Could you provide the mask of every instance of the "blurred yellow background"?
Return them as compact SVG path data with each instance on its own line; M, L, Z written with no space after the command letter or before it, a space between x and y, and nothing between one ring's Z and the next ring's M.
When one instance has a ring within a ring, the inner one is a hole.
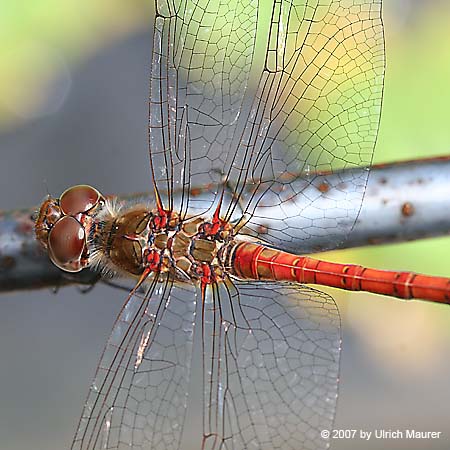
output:
M54 78L60 76L62 71L68 70L66 66L80 64L101 48L136 31L148 24L150 8L143 0L124 3L118 0L99 0L95 2L84 0L66 0L62 2L54 0L45 0L18 2L3 0L0 4L0 129L16 126L22 121L37 116L45 111L47 89Z

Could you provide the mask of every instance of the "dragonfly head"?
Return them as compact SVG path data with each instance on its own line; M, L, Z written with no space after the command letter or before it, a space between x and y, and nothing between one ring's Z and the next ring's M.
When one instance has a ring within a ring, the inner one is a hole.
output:
M35 225L36 238L48 251L49 257L57 267L68 272L79 272L89 264L87 241L88 232L93 222L93 217L100 206L104 204L105 198L94 188L87 185L78 185L67 189L58 200L49 196L41 205Z

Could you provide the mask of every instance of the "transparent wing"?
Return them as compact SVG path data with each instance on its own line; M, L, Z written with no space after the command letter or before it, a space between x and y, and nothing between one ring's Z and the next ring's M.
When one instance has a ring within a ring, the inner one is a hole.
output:
M276 244L281 238L288 241L291 234L300 235L305 240L315 233L332 234L335 229L351 230L359 212L369 171L361 168L370 164L377 135L381 106L384 70L384 42L381 15L381 0L278 0L273 2L268 42L263 69L250 113L237 150L229 153L227 180L236 188L236 201L229 206L226 216L230 218L238 202L248 215L249 225L258 233L258 227L266 227L266 219L279 217L278 229L283 232L271 241ZM329 177L329 185L323 179L323 174L336 174L343 169L352 169L341 176ZM347 197L343 202L336 194L345 185ZM262 197L261 206L253 218L254 209ZM301 215L307 209L308 215Z
M189 208L190 187L214 185L225 179L227 187L236 191L223 214L227 219L236 218L236 207L243 209L253 233L268 228L268 219L280 218L269 226L280 232L265 239L276 245L282 243L287 249L292 236L305 242L314 236L344 236L351 230L359 212L368 176L365 166L370 164L380 116L384 69L384 43L381 16L381 0L277 0L269 7L270 17L268 29L264 28L267 16L263 2L257 21L257 2L199 0L187 1L157 1L149 106L149 143L153 179L168 208L186 214ZM245 95L251 67L258 19L259 39L267 44L262 58L256 58L254 68L260 80L253 100ZM329 240L329 248L339 243L335 237ZM173 196L174 191L182 187L183 195ZM345 184L346 200L339 194ZM341 169L354 169L341 175ZM335 175L324 181L325 174ZM214 194L203 205L214 200Z
M202 186L207 182L219 182L226 157L224 150L228 147L237 123L246 89L253 53L257 19L257 2L250 0L157 0L150 82L149 115L149 148L153 180L167 208L176 210L184 214L188 208L189 186ZM185 196L173 197L173 191L182 188Z
M331 430L336 405L340 346L340 320L334 300L324 293L302 286L275 283L237 282L228 282L208 291L204 303L203 319L204 383L204 431L202 448L213 450L270 449L314 450L328 448L329 441L321 437L320 430Z
M192 346L193 326L195 313L196 293L193 285L183 284L175 286L167 279L162 282L154 279L147 294L142 298L137 294L130 296L117 319L99 364L72 446L73 450L138 449L179 449L185 419Z

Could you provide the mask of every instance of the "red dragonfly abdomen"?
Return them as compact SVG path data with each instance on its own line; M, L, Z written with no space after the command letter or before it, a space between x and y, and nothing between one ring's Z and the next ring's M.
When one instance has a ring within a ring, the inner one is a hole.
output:
M450 279L446 278L422 275L409 272L402 272L379 270L368 268L358 265L339 264L296 255L270 248L260 244L248 243L241 243L236 246L233 253L232 269L235 275L243 279L272 280L297 282L307 284L319 284L352 291L363 291L392 296L404 299L419 299L445 303L450 303Z

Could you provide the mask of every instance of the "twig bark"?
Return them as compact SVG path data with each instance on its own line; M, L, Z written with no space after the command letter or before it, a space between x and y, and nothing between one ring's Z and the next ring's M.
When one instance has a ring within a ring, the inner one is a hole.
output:
M342 242L335 248L345 248L384 244L447 235L450 229L450 157L445 157L380 165L372 167L363 205L357 221L349 236L338 236L337 242ZM0 212L0 291L10 291L54 287L77 283L92 285L98 279L98 275L88 270L75 274L67 274L55 268L34 238L34 210L18 210L7 212ZM320 236L308 241L309 248L320 251L329 246ZM304 243L300 241L290 243L290 249L294 248L301 252L305 252ZM141 194L133 196L119 196L119 200L134 198L143 198ZM329 180L338 174L323 175ZM268 219L267 226L272 226Z

